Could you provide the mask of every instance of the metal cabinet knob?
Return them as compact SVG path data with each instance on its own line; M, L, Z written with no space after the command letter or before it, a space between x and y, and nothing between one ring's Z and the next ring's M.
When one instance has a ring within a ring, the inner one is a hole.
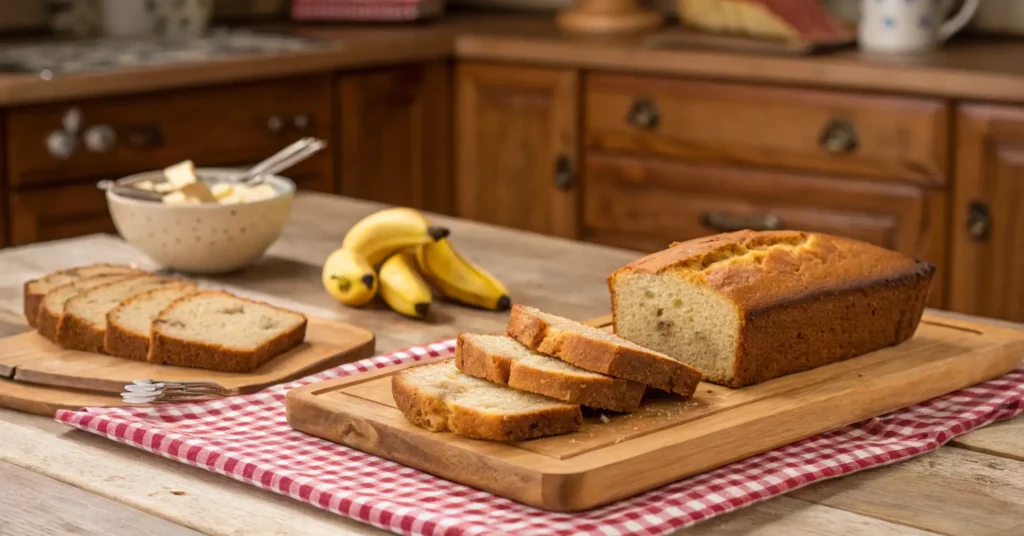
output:
M74 152L77 145L77 141L74 135L64 130L53 130L47 137L46 142L49 153L55 158L66 159L70 157Z
M111 126L104 124L88 127L84 133L85 149L95 153L102 153L110 151L114 146L116 142L116 132Z
M975 201L968 204L968 214L966 224L966 229L971 239L977 241L983 241L987 239L990 233L991 227L991 218L989 209L986 203Z
M80 130L83 120L83 115L80 109L76 107L71 107L66 110L63 115L61 121L63 130L70 133L76 133Z
M272 132L276 133L281 131L285 126L285 122L283 118L277 115L270 117L267 121L267 128Z
M819 146L825 151L829 153L836 154L845 153L853 151L858 146L858 138L856 130L854 126L850 121L844 120L831 120L823 129L819 137Z
M564 190L570 189L573 185L573 177L572 164L568 156L564 155L559 155L555 164L554 185L558 188Z
M657 127L660 121L660 112L655 101L649 98L638 98L634 102L627 115L627 121L631 124L639 128L648 129L652 129Z
M292 124L299 130L304 130L311 126L312 122L312 117L308 114L300 114L293 117Z

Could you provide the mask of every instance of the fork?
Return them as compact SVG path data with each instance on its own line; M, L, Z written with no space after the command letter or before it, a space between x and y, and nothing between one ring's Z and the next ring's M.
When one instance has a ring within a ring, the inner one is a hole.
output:
M163 381L144 379L146 380L135 380L124 387L125 391L121 393L122 400L129 403L140 404L161 403L226 397L232 394L229 390L213 382L177 382Z

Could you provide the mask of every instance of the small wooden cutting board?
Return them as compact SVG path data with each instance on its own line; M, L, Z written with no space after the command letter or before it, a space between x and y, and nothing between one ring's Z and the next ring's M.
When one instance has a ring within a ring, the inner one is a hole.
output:
M396 407L391 392L391 377L404 365L297 388L288 393L286 405L289 424L295 429L413 467L435 475L543 509L559 511L577 511L597 507L797 441L1003 375L1020 365L1024 352L1024 334L1018 331L926 315L914 337L901 345L741 389L730 389L702 382L692 400L666 395L647 399L638 411L629 415L589 415L578 433L507 443L474 440L447 433L433 433L411 424Z
M149 363L61 348L33 331L0 340L0 377L8 377L15 381L44 386L69 388L99 393L117 394L122 392L125 385L137 379L148 379L162 381L199 381L214 382L234 394L250 393L271 385L284 382L342 364L372 356L375 348L375 336L368 330L307 315L308 321L306 340L303 344L269 361L251 373L230 373Z

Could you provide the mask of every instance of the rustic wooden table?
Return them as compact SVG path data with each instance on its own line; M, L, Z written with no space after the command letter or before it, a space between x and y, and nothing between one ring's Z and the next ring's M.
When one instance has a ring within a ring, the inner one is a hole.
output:
M129 535L252 534L304 535L323 534L381 534L379 530L262 490L60 425L50 419L0 409L0 534L23 536L49 534ZM980 429L937 451L906 462L814 485L681 532L687 534L864 534L1018 535L1024 526L1024 417ZM492 331L503 327L504 315L441 304L431 322L410 321L384 309L352 310L338 306L320 289L319 264L340 243L346 229L358 218L381 206L323 195L303 194L297 199L290 224L264 261L243 273L221 278L217 281L300 302L306 312L358 324L375 331L380 352L454 335L459 329ZM607 313L606 275L638 254L446 218L434 218L452 229L454 241L473 258L480 259L509 285L515 299L558 314L583 319ZM96 235L84 238L0 251L0 335L26 330L21 314L21 282L58 268L95 261L140 261L139 255L115 237Z

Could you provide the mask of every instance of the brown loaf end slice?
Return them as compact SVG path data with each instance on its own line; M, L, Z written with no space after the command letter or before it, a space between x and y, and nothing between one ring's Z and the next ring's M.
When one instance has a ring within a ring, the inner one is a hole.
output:
M701 379L701 374L690 366L617 335L523 305L517 304L512 308L506 334L537 352L553 356L583 369L637 382L665 391L691 397Z
M455 365L462 372L517 389L543 395L569 403L620 412L631 412L637 410L646 389L642 383L616 378L582 369L556 358L534 352L509 336L459 333L455 354Z
M107 284L136 277L138 273L118 273L80 278L72 282L54 288L45 294L40 304L36 329L39 334L55 342L57 341L58 327L61 320L66 302L70 299L88 290Z
M107 326L104 341L104 352L114 356L146 362L149 351L151 323L162 310L178 299L190 295L198 290L193 282L182 282L146 291L127 298L107 313Z
M181 282L181 280L151 275L138 275L87 290L67 300L57 329L57 343L65 348L98 353L104 352L104 342L107 325L107 313L124 300L142 292Z
M40 278L28 281L23 286L23 309L26 320L31 327L36 328L40 305L44 295L54 288L70 283L82 278L103 275L141 273L137 270L127 265L100 263L57 271Z
M152 323L150 346L147 358L148 362L229 372L251 372L269 360L301 344L305 337L307 320L304 315L265 303L242 298L223 291L200 291L175 300L162 310Z
M457 369L453 361L449 359L441 362L411 367L396 373L392 378L392 393L397 406L412 423L433 432L449 431L455 434L480 439L499 441L524 440L573 432L582 425L582 413L579 406L558 401L550 398L500 385L463 373Z
M707 381L730 387L740 387L832 363L903 342L913 335L921 319L935 266L865 242L828 235L789 231L739 231L674 244L669 248L637 260L608 277L615 331L621 336L664 353L701 371Z
M690 26L714 33L742 35L763 39L800 43L821 44L844 43L854 40L854 34L843 22L833 16L816 0L681 0L679 12L680 19Z

